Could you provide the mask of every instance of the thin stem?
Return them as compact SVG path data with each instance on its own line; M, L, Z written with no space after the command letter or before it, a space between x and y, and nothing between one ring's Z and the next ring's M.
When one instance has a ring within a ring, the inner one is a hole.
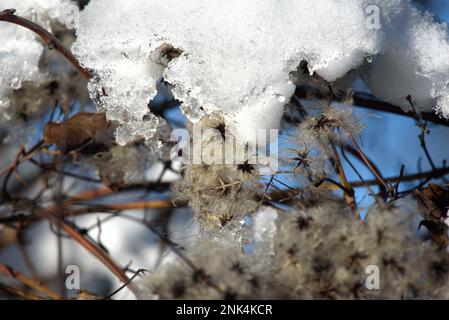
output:
M340 150L344 160L348 163L351 168L362 182L365 182L365 180L362 175L359 171L346 154L346 153L343 147L341 147ZM367 186L368 190L371 194L374 194L373 190L369 187L371 186Z
M19 288L0 283L0 290L14 297L23 298L21 299L30 300L45 300L45 297L42 297L37 295L30 291L26 291Z
M415 114L416 124L420 130L419 141L420 139L420 145L424 152L427 158L432 169L435 171L436 167L432 158L429 151L428 150L425 137L430 132L427 128L427 122L423 122L422 119L421 113L418 112L415 107L415 103L410 95L406 97L413 111L414 116Z
M42 284L38 281L21 273L2 263L0 263L0 274L10 277L18 281L39 292L43 293L47 296L53 299L59 300L62 297L58 293L50 289Z
M55 225L60 224L61 230L68 234L68 235L82 246L91 253L107 267L118 279L124 283L129 283L129 279L126 274L110 256L95 243L91 240L85 237L82 233L72 226L66 222L61 219L58 219L55 211L48 212L47 210L43 209L39 211L42 216L49 220L49 222ZM130 290L138 297L139 290L131 283L129 286Z
M382 101L378 100L374 97L370 95L358 92L354 92L352 96L353 101L353 105L364 108L373 110L386 112L408 117L416 119L413 112L408 112L404 111L401 107ZM422 112L421 115L424 120L437 124L449 126L449 120L439 116L433 112Z
M408 182L417 180L425 178L427 182L432 179L436 179L449 174L449 167L447 168L438 168L435 170L419 173L408 175L402 175L387 178L385 179L391 182ZM372 180L358 181L351 182L351 185L356 188L361 187L378 184L377 178Z
M71 51L64 46L56 37L42 27L35 23L25 18L20 17L15 15L15 9L7 9L0 12L0 21L12 23L23 27L28 29L32 31L41 37L45 44L51 49L55 49L61 53L84 77L88 80L92 78L92 74L88 69L81 66L77 58L73 55Z
M129 280L117 289L113 291L113 292L102 298L102 300L106 300L110 299L115 295L121 291L125 288L138 276L142 274L144 275L147 270L143 269L138 269L134 274Z
M371 163L367 158L360 147L353 135L350 131L346 130L346 133L349 139L359 154L362 160L368 168L373 174L377 180L386 190L391 191L392 191L392 187L388 184L386 183L381 174Z
M376 99L375 97L369 94L361 92L354 92L351 97L353 106L377 111L385 112L402 116L409 117L415 119L413 112L406 112L399 106L394 105L387 102ZM422 112L421 114L423 119L432 123L447 126L449 126L449 120L442 117L436 114L432 111L428 112ZM308 99L312 98L308 94L307 90L296 90L296 98L304 99ZM341 97L335 95L332 97L334 101L343 102L348 102L343 100ZM321 95L312 97L319 100L325 100L328 96L324 97Z
M360 218L357 211L357 207L354 195L354 190L348 181L346 177L345 172L335 145L333 141L329 141L333 152L334 158L333 156L334 167L339 177L341 183L344 187L346 191L344 193L344 198L346 203L351 209L353 213L356 218Z

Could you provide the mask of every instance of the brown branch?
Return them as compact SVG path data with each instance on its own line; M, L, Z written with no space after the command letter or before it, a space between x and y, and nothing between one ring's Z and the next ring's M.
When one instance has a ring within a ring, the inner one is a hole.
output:
M384 179L391 183L404 182L409 182L421 179L428 179L430 178L437 179L449 174L449 167L447 168L438 168L435 170L428 171L409 175L396 176L387 178ZM349 183L355 188L378 184L378 179L373 179L371 180L360 181L356 181Z
M13 278L33 289L44 294L49 297L56 300L60 300L61 296L56 292L50 289L38 281L21 273L2 263L0 263L0 274Z
M353 145L355 148L361 159L367 167L370 170L377 180L382 187L390 192L392 191L392 187L388 184L386 182L383 178L380 172L376 167L372 165L371 161L367 158L359 145L353 135L350 131L346 130L346 133L350 141Z
M129 279L125 272L118 265L111 257L94 242L86 237L79 231L67 223L57 218L56 213L42 209L43 210L39 210L39 214L49 220L49 222L55 225L59 225L61 229L82 246L91 253L105 265L121 282L125 283L129 283ZM133 284L129 284L129 288L138 298L138 289Z
M28 29L32 31L41 37L44 43L51 49L55 49L61 53L84 77L88 80L92 78L91 72L87 69L81 66L77 58L73 55L71 51L64 46L56 37L42 27L35 23L29 20L15 15L15 9L7 9L0 12L0 21L12 23L23 27Z
M0 290L5 292L11 296L21 298L27 300L45 300L45 298L37 295L32 292L23 290L20 288L15 287L0 283Z
M375 99L373 96L357 92L354 92L352 96L354 106L362 107L363 108L395 114L408 117L415 119L415 114L413 111L405 112L401 107L382 101ZM422 112L421 115L423 120L442 125L449 126L449 120L439 116L433 112Z
M87 201L104 197L114 194L113 190L107 187L101 187L99 188L91 189L84 191L81 192L75 195L64 201L64 205L66 206L79 202L83 201Z
M19 151L17 154L15 159L13 163L0 172L0 177L6 173L6 175L3 181L2 190L0 195L7 199L11 198L9 194L7 189L9 180L14 172L16 171L18 167L22 162L26 161L42 148L44 144L42 140L37 143L29 150L25 152L24 146L21 146Z
M342 150L343 149L348 152L359 160L363 162L364 162L359 153L355 148L348 144L346 144L342 146ZM369 162L371 167L373 167L382 177L381 171L375 163L365 154L365 161L367 161Z
M449 167L442 168L438 168L434 170L418 173L407 175L402 174L402 175L390 177L384 179L390 183L409 182L421 179L426 179L428 183L432 179L436 179L449 174ZM303 193L304 189L298 188L294 190L277 190L265 196L266 200L273 201L281 201L285 199L291 199ZM349 182L352 188L359 188L366 187L379 184L378 179L370 179L372 180L355 181ZM328 181L324 181L319 187L320 189L331 190L337 190L343 188L337 186L333 183ZM263 199L262 194L258 198Z
M394 105L384 101L379 100L372 95L360 92L354 92L351 97L353 106L378 111L399 115L415 119L415 115L412 111L406 112L399 106ZM295 98L304 99L308 99L312 98L320 100L328 100L328 96L323 95L319 92L312 92L310 96L308 89L298 87L295 93ZM449 120L439 116L432 111L430 112L421 112L422 119L426 121L441 125L449 126ZM344 97L333 94L332 100L344 103L348 102L342 98Z
M346 203L351 209L353 213L355 218L360 218L357 211L357 207L354 195L354 190L348 181L345 174L344 169L339 156L334 142L330 140L329 142L331 146L334 155L333 160L335 169L337 173L341 183L344 187L344 199Z
M184 201L154 200L143 202L133 202L121 204L95 205L90 204L89 206L77 209L73 209L68 206L64 207L64 217L74 217L91 213L107 213L135 209L167 209L172 208L187 207L188 203ZM20 223L22 228L28 227L32 224L39 221L44 217L34 214L27 215L21 214L4 217L0 217L0 224L9 224ZM55 208L53 207L46 210L55 210Z
M426 135L430 133L430 130L427 129L427 121L422 122L422 117L421 113L418 112L415 107L415 103L410 95L406 97L413 111L416 120L416 124L420 130L419 141L420 139L420 145L424 152L427 158L432 169L435 171L436 167L433 160L427 147L426 140Z
M164 209L173 208L173 204L166 200L153 200L149 201L132 202L120 204L113 204L91 205L88 210L99 211L109 211L114 210L120 211L124 210L143 209Z

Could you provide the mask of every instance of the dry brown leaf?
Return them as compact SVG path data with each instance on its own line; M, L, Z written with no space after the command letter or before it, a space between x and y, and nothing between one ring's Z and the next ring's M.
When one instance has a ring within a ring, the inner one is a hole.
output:
M425 226L431 235L433 241L441 247L445 248L449 245L448 228L444 221L447 217L447 209L449 205L449 190L440 186L431 183L428 187L421 190L415 190L414 194L420 202L425 211L424 219L420 224L420 226Z
M44 141L49 144L55 144L58 148L64 152L68 152L78 148L84 145L106 131L110 127L110 123L106 119L105 113L90 113L82 112L77 114L68 120L64 121L61 123L48 123L45 128L44 133Z

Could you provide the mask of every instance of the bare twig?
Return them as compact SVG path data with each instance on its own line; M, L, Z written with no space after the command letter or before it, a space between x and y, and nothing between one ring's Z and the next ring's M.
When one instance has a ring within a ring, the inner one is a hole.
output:
M437 179L449 174L449 166L444 168L438 168L434 170L418 173L407 175L402 175L391 177L385 179L391 183L404 182L408 182L417 180L422 179ZM377 179L371 179L373 180L357 181L351 182L351 185L356 188L361 187L378 184ZM414 187L417 188L419 187Z
M4 178L2 189L2 193L1 195L7 199L11 198L8 192L8 182L12 175L14 171L16 171L18 166L23 162L28 160L37 152L44 146L44 142L42 139L27 151L24 150L24 147L21 147L21 149L17 155L13 163L1 171L0 176L6 173L5 180Z
M387 190L391 193L393 190L392 186L387 183L383 178L380 172L381 171L378 171L376 167L372 165L371 161L369 161L360 147L353 135L350 131L346 130L346 134L360 156L360 157L367 167L373 174L379 183L381 185Z
M408 112L404 111L401 107L382 101L378 100L374 97L365 93L355 92L352 96L354 106L356 106L373 110L396 114L399 115L409 117L415 119L414 112ZM441 117L437 115L433 112L421 112L422 119L433 123L442 125L449 126L449 120Z
M23 298L21 299L30 300L43 300L46 298L37 295L30 291L27 291L20 288L11 286L1 283L0 284L0 290L1 290L14 297Z
M118 279L124 283L128 283L129 279L125 273L111 257L95 243L91 240L87 238L80 232L68 223L64 221L58 220L55 214L57 212L51 212L41 209L40 214L49 220L49 222L56 225L59 223L62 230L102 262ZM138 297L138 288L130 284L129 289Z
M360 218L357 211L357 207L354 194L355 195L353 187L349 183L347 179L338 153L335 145L333 141L329 141L333 152L333 161L334 167L337 173L340 180L341 184L344 188L345 192L344 193L344 198L346 203L351 209L353 213L356 218Z
M393 200L396 200L398 196L399 192L399 186L402 181L404 174L405 170L405 166L403 165L401 165L400 174L398 180L394 186Z
M373 96L369 94L361 92L354 92L351 97L352 97L352 104L357 107L383 112L389 113L412 118L415 119L413 112L406 112L399 106L394 105L384 101L379 100ZM449 120L442 117L438 115L431 111L432 112L424 112L421 114L423 119L432 123L447 126L449 126ZM310 98L305 90L297 90L296 94L296 98L306 99ZM332 97L334 101L344 102L341 96L335 95ZM314 98L326 100L328 96L318 96Z
M362 175L359 171L346 154L345 150L342 146L340 149L340 150L344 160L348 163L351 168L356 174L361 181L364 182L365 180ZM370 187L371 186L367 186L368 190L371 194L375 194L374 193Z
M148 270L142 269L138 269L134 274L129 280L117 289L115 290L111 293L105 296L102 300L107 300L111 298L118 293L128 286L136 277L142 274L144 275L147 271Z
M0 274L13 278L33 289L44 294L49 297L58 300L62 297L56 292L45 286L38 281L19 272L6 265L7 264L0 263Z
M421 113L416 110L414 101L413 100L411 96L410 95L406 98L409 103L413 111L416 121L416 125L419 127L420 131L419 139L420 141L420 145L424 152L429 162L429 163L433 170L437 169L436 168L436 167L433 160L427 147L426 140L426 135L430 132L427 127L427 121L423 121Z
M92 76L91 72L87 69L81 66L79 62L76 57L72 54L70 50L65 47L56 37L42 27L35 23L29 20L15 15L15 9L7 9L0 12L0 21L9 22L23 27L28 29L32 31L41 37L45 44L51 49L55 49L61 53L88 81Z

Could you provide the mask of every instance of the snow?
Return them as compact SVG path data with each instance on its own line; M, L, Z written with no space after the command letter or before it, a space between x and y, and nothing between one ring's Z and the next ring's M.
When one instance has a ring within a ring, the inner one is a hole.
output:
M38 41L36 35L32 32L22 27L6 22L0 22L0 88L0 115L7 118L9 113L3 111L9 107L9 96L12 90L16 90L21 88L23 82L28 81L38 82L44 75L39 72L39 61L44 49L42 43ZM64 20L69 9L73 8L74 4L68 0L0 0L0 11L6 9L16 9L16 14L20 16L31 20L50 30L50 20L57 20L64 24Z
M109 119L116 120L121 124L116 133L117 142L123 145L141 138L152 140L162 119L150 112L148 104L157 94L157 84L162 78L173 86L173 96L183 102L182 109L192 121L196 121L206 113L222 111L240 139L255 145L257 129L278 129L284 109L296 88L290 76L302 60L307 60L310 73L316 73L332 83L352 70L358 70L368 86L378 98L409 108L405 97L410 94L424 111L434 109L449 118L449 92L447 76L449 69L448 31L446 24L436 22L434 17L417 9L409 0L317 0L311 1L277 0L229 1L137 0L131 1L109 0L96 0L89 3L81 14L73 50L84 66L93 69L95 76L89 83L91 97L99 107L105 109ZM36 80L38 73L38 60L43 48L28 31L2 24L0 39L5 43L0 49L1 71L9 76L0 79L0 106L8 104L6 98L11 86L19 86L23 80ZM19 8L18 14L31 16L35 14L48 25L48 16L57 17L65 10L57 9L69 2L64 0L14 1L1 1L0 8L6 6Z
M362 73L362 77L375 95L391 103L401 106L408 110L410 106L405 97L411 95L420 109L427 111L431 111L433 107L445 117L449 117L449 83L448 79L449 69L449 48L448 27L446 23L437 23L432 15L420 12L414 7L404 5L404 9L397 13L391 26L387 26L387 36L384 46L383 54L377 56L372 63Z
M165 183L172 183L180 178L180 175L172 170L166 169L162 162L155 162L145 173L145 181L152 182L157 182L159 181ZM173 169L179 171L181 170L181 163L179 159L173 161L172 166Z
M262 207L258 212L254 214L254 224L253 228L254 232L254 238L256 249L259 253L263 253L267 254L274 255L274 240L277 234L277 230L276 221L278 217L276 210L270 207Z
M302 59L307 59L310 67L330 80L334 80L361 64L366 56L376 53L379 39L377 30L370 30L365 27L364 1L353 0L347 1L286 1L260 0L249 2L234 0L191 1L187 2L179 0L159 1L136 0L131 2L98 0L92 2L83 10L75 44L72 48L83 64L94 70L98 76L91 84L92 97L100 97L97 102L106 107L110 119L118 120L124 124L132 120L134 133L126 132L117 136L118 141L123 144L140 134L150 139L153 133L146 127L155 125L154 116L150 115L147 104L156 94L156 83L162 77L174 86L173 92L176 98L183 101L183 109L191 119L196 120L204 113L221 110L236 129L238 136L247 141L254 141L256 129L278 128L284 107L295 90L289 74L296 69ZM179 49L181 55L170 60L160 56L166 47ZM350 33L351 37L340 36Z

